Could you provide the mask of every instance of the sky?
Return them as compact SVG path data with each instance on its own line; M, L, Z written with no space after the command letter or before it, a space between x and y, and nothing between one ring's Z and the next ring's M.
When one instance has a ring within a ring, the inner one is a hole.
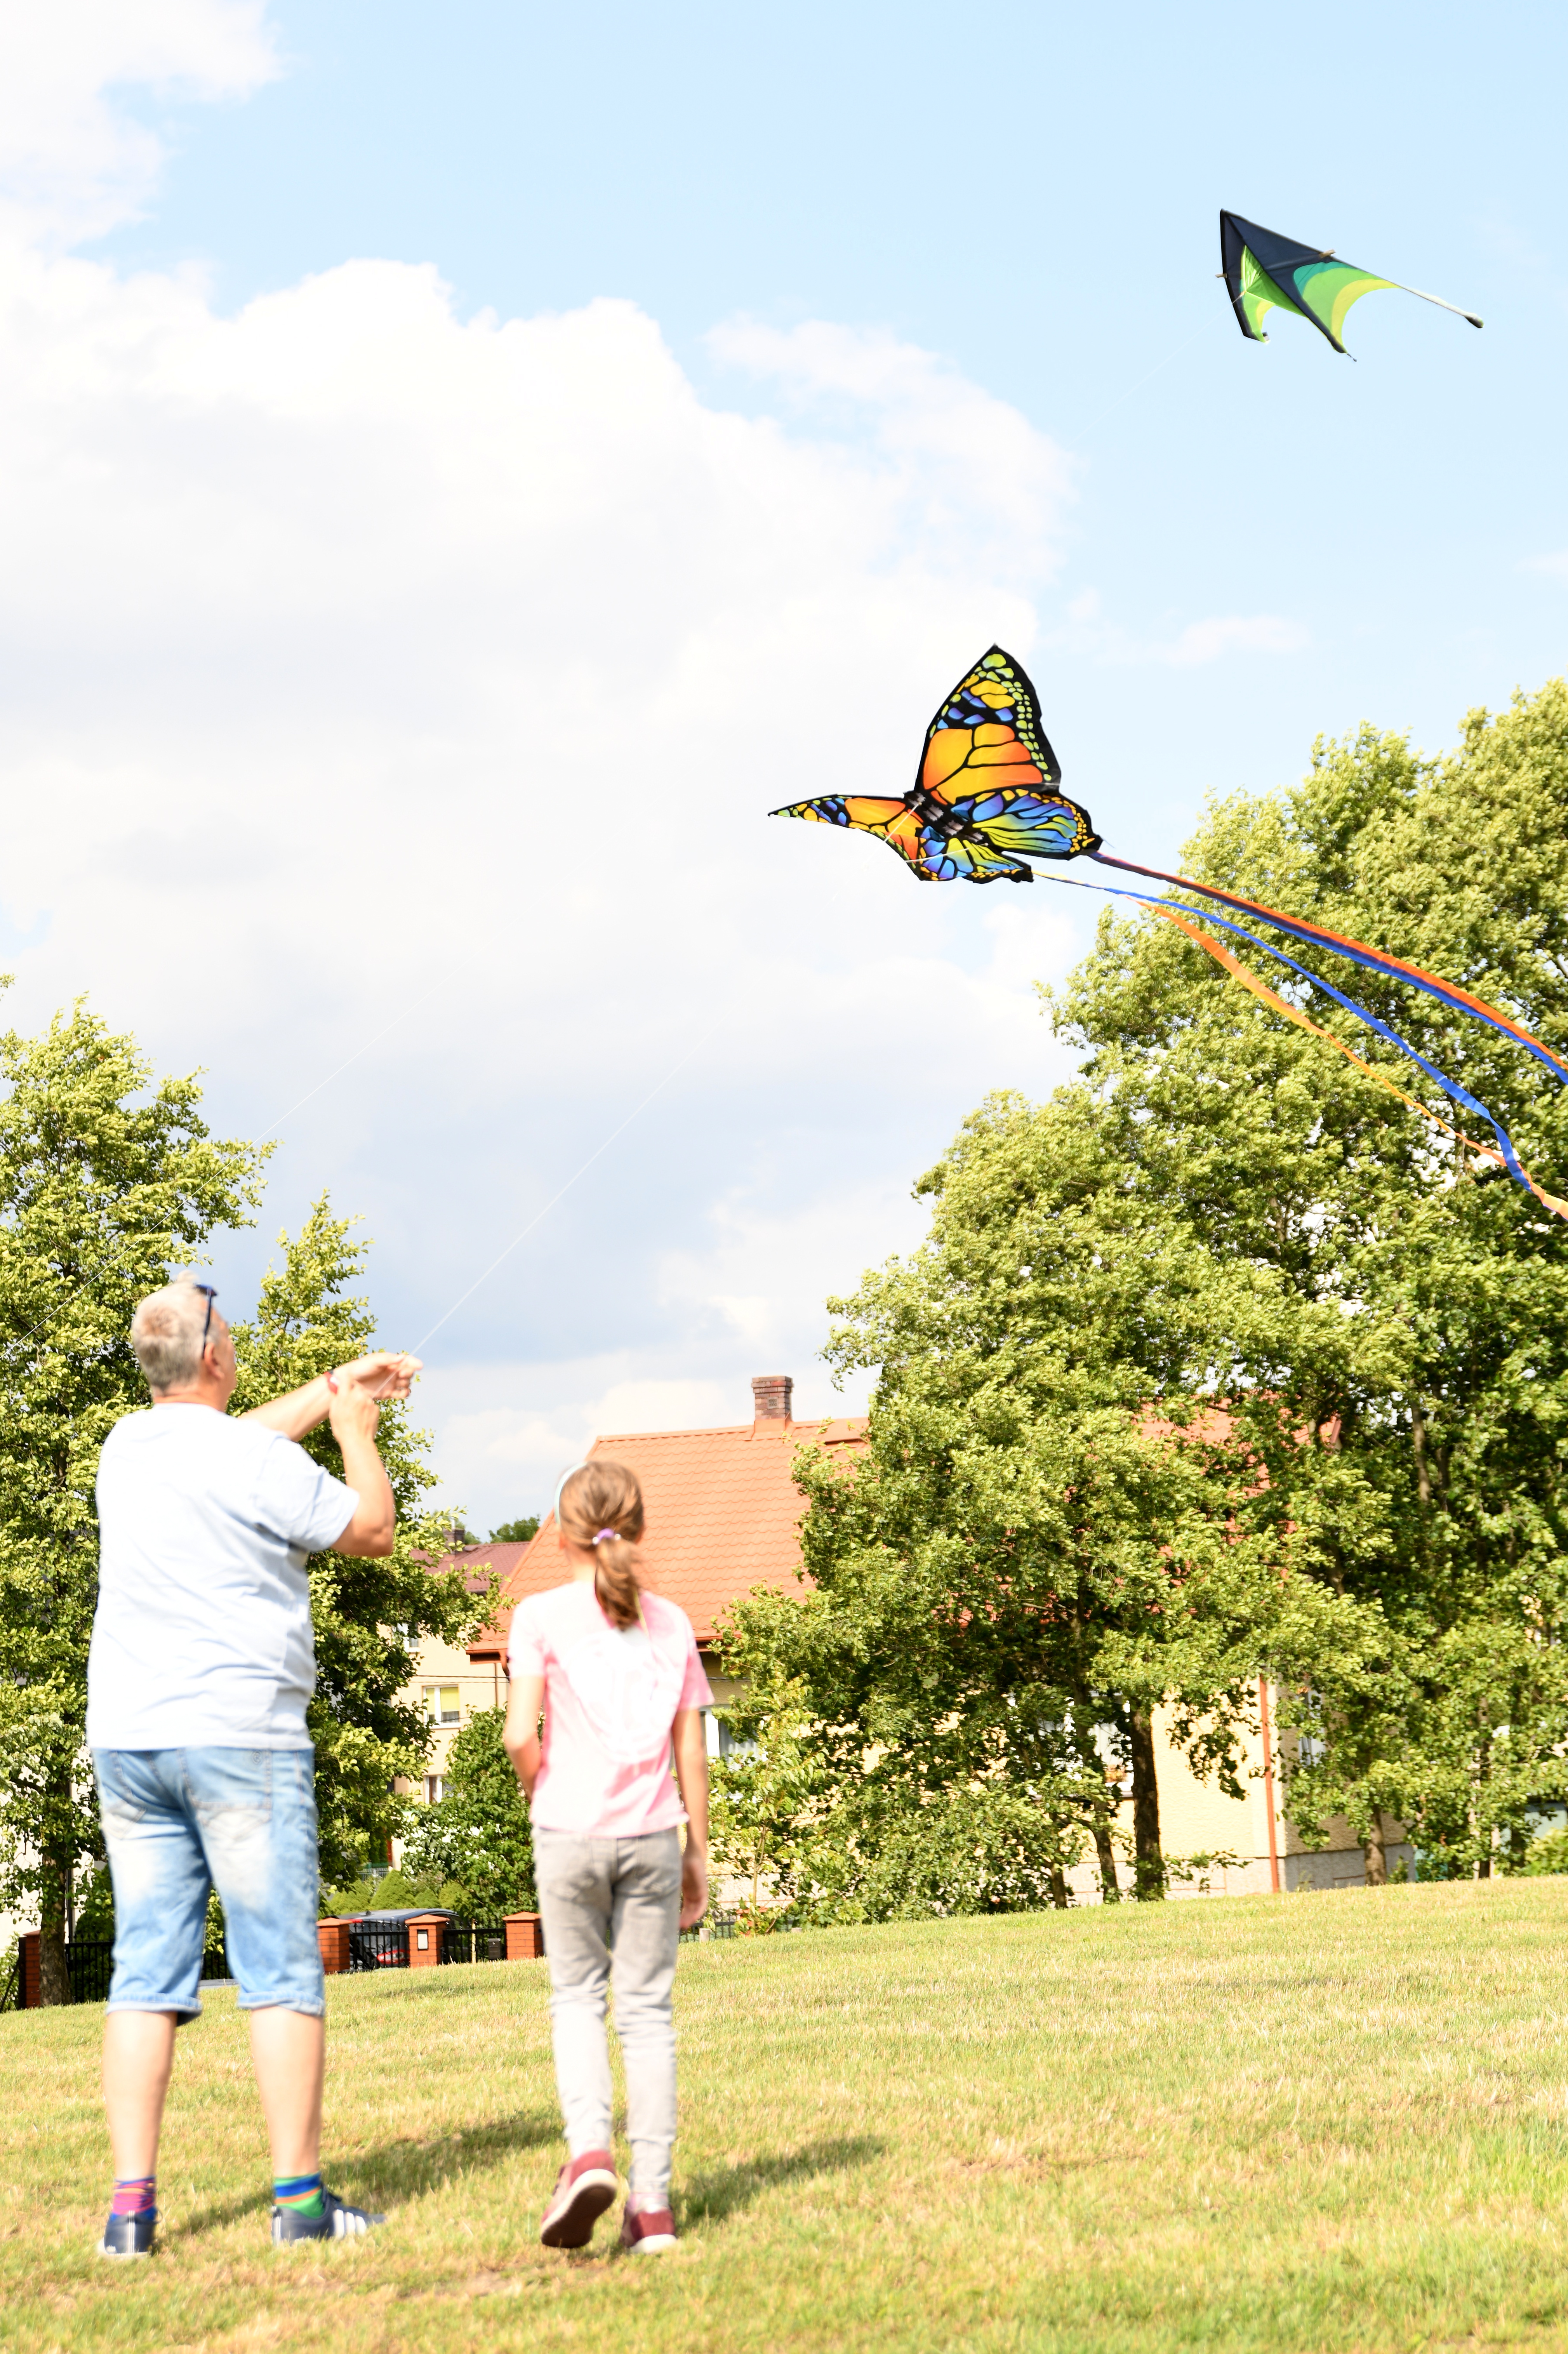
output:
M1556 154L1568 22L1546 7L1327 6L1312 17L1136 5L1112 12L1042 5L537 6L530 0L61 0L0 17L0 740L10 818L0 921L11 1020L31 1030L80 993L165 1072L201 1068L215 1129L276 1141L260 1225L210 1246L225 1309L244 1315L277 1240L322 1193L362 1219L380 1338L426 1356L420 1399L446 1500L481 1531L539 1506L592 1433L749 1419L752 1373L792 1373L800 1415L860 1408L821 1364L828 1300L924 1232L913 1183L990 1090L1045 1094L1073 1069L1036 997L1088 944L1098 902L1069 890L916 886L879 844L766 820L773 806L820 790L902 790L936 703L993 640L1029 664L1070 790L1123 854L1173 860L1210 794L1277 788L1303 771L1315 737L1372 721L1440 750L1465 713L1562 670L1568 613L1568 495L1558 422L1568 343L1568 226ZM1485 330L1395 294L1352 310L1345 359L1296 320L1247 345L1216 281L1220 206L1478 311Z

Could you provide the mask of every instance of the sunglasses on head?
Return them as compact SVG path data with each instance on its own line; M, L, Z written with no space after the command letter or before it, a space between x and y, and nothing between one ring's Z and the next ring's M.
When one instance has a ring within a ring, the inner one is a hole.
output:
M200 1349L205 1352L210 1329L213 1302L217 1296L216 1287L204 1283L193 1283L192 1288L206 1297L207 1303Z

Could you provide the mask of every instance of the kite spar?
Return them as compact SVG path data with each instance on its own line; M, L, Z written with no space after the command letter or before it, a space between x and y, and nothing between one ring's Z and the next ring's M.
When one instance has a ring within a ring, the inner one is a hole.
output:
M1479 317L1439 298L1345 262L1328 250L1308 247L1221 209L1222 272L1240 329L1249 340L1267 341L1261 321L1271 307L1307 317L1342 355L1347 352L1340 333L1349 307L1364 294L1378 290L1404 291L1464 318L1478 330L1484 324Z

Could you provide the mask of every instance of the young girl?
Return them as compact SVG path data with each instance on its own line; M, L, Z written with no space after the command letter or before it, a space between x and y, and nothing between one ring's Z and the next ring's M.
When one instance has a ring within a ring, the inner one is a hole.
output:
M512 1620L506 1746L530 1803L539 1903L551 1976L554 2053L569 2154L540 2226L545 2246L580 2248L619 2190L611 2150L611 2083L604 2019L613 1946L616 2026L624 2062L631 2166L620 2243L641 2253L662 2253L677 2244L669 2191L676 2110L673 1988L679 1932L698 1923L707 1904L707 1780L702 1709L713 1700L685 1613L641 1587L638 1551L645 1514L639 1482L627 1466L597 1458L567 1473L556 1494L555 1517L572 1582L521 1602ZM688 1823L683 1855L677 1825Z

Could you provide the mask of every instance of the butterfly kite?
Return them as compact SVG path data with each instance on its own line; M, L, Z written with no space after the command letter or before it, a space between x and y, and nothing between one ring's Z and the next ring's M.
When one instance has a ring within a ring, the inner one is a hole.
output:
M1340 260L1331 251L1306 247L1223 209L1220 213L1223 275L1241 330L1250 340L1267 341L1261 321L1271 307L1304 316L1319 328L1338 353L1346 353L1340 334L1347 311L1361 295L1379 290L1404 291L1455 313L1480 330L1482 319L1442 300Z
M886 842L919 881L1033 882L1029 859L1065 861L1080 856L1181 889L1271 926L1301 942L1425 992L1509 1036L1568 1085L1568 1063L1506 1014L1453 982L1359 941L1233 893L1106 854L1086 811L1058 790L1063 772L1044 731L1035 689L1018 662L994 645L946 697L927 728L915 783L902 797L832 793L770 812L869 833ZM1556 1214L1568 1220L1568 1204L1545 1192L1521 1166L1508 1133L1477 1097L1446 1076L1370 1011L1228 915L1209 913L1209 922L1245 940L1322 991L1407 1056L1452 1099L1488 1123L1498 1140L1497 1149L1477 1145L1445 1121L1436 1120L1476 1155L1501 1166ZM1434 1114L1278 994L1192 921L1192 909L1147 893L1105 885L1087 885L1139 901L1177 926L1230 975L1277 1013L1323 1040L1429 1119Z

